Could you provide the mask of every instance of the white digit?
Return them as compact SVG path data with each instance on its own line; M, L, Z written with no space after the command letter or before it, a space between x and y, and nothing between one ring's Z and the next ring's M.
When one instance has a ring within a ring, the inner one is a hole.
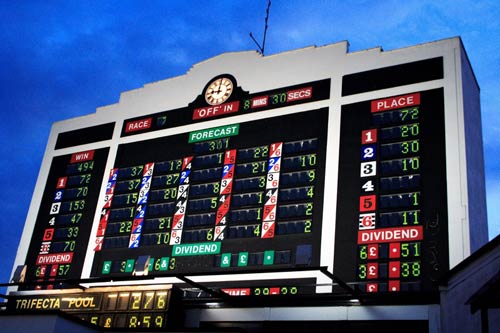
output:
M366 147L365 149L364 147L363 153L363 157L364 159L369 158L373 158L374 156L374 149L371 147Z
M362 189L366 192L370 192L374 191L375 187L372 180L370 180L366 182L362 185Z

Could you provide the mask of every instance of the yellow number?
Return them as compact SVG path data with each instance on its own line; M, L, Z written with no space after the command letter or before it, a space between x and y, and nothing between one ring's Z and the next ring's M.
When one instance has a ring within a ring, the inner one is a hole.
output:
M174 270L176 266L176 260L175 258L171 258L170 261L169 270Z
M165 309L167 301L166 303L167 292L161 292L157 294L156 309Z
M134 327L134 328L138 327L137 324L138 324L138 320L137 316L133 315L129 318L129 328Z
M145 301L144 299L143 309L152 309L152 302L154 299L154 292L147 292L149 293L145 293L144 297Z
M132 296L132 302L131 307L133 310L137 310L140 309L141 297L141 293L133 293Z
M161 328L162 326L163 328L163 316L161 315L157 315L155 318L155 327Z
M147 315L144 315L142 321L143 325L141 326L149 328L150 326L150 322L151 316Z

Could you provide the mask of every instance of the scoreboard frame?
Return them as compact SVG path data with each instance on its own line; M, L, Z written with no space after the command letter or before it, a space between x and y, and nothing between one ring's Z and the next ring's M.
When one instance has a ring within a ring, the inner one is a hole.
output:
M213 270L185 269L182 273L199 283L225 285L242 288L250 281L314 281L316 293L330 293L335 290L329 277L321 273L321 266L354 287L361 283L354 278L357 268L351 267L352 255L362 243L351 237L358 229L358 217L353 221L342 221L342 208L353 204L339 184L345 181L342 171L360 166L342 160L343 150L361 146L345 139L352 126L342 124L350 105L377 103L385 110L404 110L408 105L397 104L407 96L427 96L429 91L440 91L438 98L426 103L432 107L421 112L431 113L437 102L441 107L441 127L424 130L430 138L387 142L409 145L406 149L412 149L438 135L439 149L440 191L444 191L439 203L441 229L438 236L424 236L423 245L430 241L439 243L438 272L430 278L430 268L426 268L422 290L438 292L432 283L466 257L487 240L482 160L477 162L479 154L469 147L481 145L479 108L473 103L468 103L463 99L478 100L478 89L460 39L454 38L395 51L383 52L379 49L348 53L346 42L319 48L310 48L264 58L252 52L225 54L194 66L186 75L148 85L143 88L121 94L119 103L97 109L94 114L53 124L13 269L26 264L29 278L34 279L33 263L40 263L42 243L51 241L45 224L46 207L52 207L52 191L58 189L59 174L80 154L107 151L107 157L95 161L101 163L94 186L99 189L90 200L93 206L87 214L88 238L81 240L75 248L79 255L76 271L69 277L86 280L103 276L103 262L95 251L97 242L106 232L103 219L110 194L109 188L114 169L134 167L134 161L125 159L127 149L137 155L147 143L175 145L173 141L182 138L184 144L193 146L197 136L233 137L236 132L235 123L243 128L249 124L248 135L240 132L235 136L242 141L229 149L243 150L253 146L244 139L265 137L265 131L280 133L279 119L298 119L289 122L296 124L282 131L282 139L270 140L267 144L286 142L287 136L307 140L311 138L311 134L300 137L300 126L309 127L308 122L327 132L319 135L322 147L318 152L322 164L315 170L321 174L314 206L320 209L315 218L321 225L310 248L306 249L306 256L312 251L312 259L280 267L293 269L300 266L318 267L318 272L275 273L232 266L230 275L218 268ZM204 96L210 84L222 78L230 80L234 88L222 104L208 105ZM133 262L126 261L123 273L140 275L149 270L151 255L145 251ZM148 160L158 164L154 151L143 151L148 156L137 163L147 168ZM149 205L148 192L127 198ZM183 282L160 274L154 280L163 283L178 283ZM143 226L144 221L132 216L133 230ZM428 216L419 230L424 235L432 219ZM432 192L430 184L421 188L423 199ZM314 112L327 114L316 125ZM354 211L360 216L362 202L355 203ZM137 186L150 189L150 178ZM187 203L176 197L173 203L179 207ZM229 260L236 254L216 253ZM434 177L428 166L427 182ZM371 224L371 217L362 216L367 225ZM239 255L252 251L241 248ZM364 134L354 127L358 138ZM343 260L343 250L351 260ZM61 257L60 265L69 264ZM375 291L361 288L364 293ZM426 164L434 158L428 155ZM296 261L297 252L290 256Z

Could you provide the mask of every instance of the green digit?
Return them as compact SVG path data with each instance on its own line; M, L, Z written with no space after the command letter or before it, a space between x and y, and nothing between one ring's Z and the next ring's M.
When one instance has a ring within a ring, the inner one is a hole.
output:
M417 123L418 124L413 124L410 128L411 133L413 136L417 136L419 133L419 124Z
M311 220L306 220L305 222L304 233L309 233L311 232L311 228L312 222Z
M421 272L420 269L420 263L418 262L413 262L412 265L412 272L411 272L413 277L419 277Z
M314 182L315 178L315 170L309 170L308 172L309 182Z
M313 203L307 203L306 208L305 215L309 216L312 215L313 207Z
M413 193L411 195L413 198L413 204L414 206L418 206L419 204L419 193L417 192Z
M361 279L366 279L367 275L367 266L364 264L362 264L358 266L358 278Z
M405 262L401 264L401 276L406 277L408 277L410 274L410 267L409 263Z
M401 110L400 113L400 114L402 121L406 121L405 120L409 112L409 110L407 109L403 109L405 110Z
M258 202L256 203L261 204L264 202L262 200L263 196L263 192L258 192L260 193L257 193L258 198Z
M419 242L415 242L414 244L413 242L413 249L414 255L415 257L419 257L420 255L420 244Z
M366 245L362 245L364 246L360 246L359 251L359 258L363 260L367 259L368 256L367 247Z
M259 188L262 188L266 186L266 177L260 177L259 180Z
M217 197L212 197L211 200L210 208L213 209L217 208L217 202L218 204Z
M402 142L401 145L401 153L406 154L409 152L408 145L409 145L408 142Z
M260 147L256 147L255 149L254 147L254 154L253 158L256 159L258 159L260 156Z
M401 243L401 254L400 252L401 257L408 257L409 255L409 244L407 243Z
M260 225L256 225L253 232L256 237L260 237Z
M418 108L414 108L410 110L411 115L411 119L416 120L418 119L419 114L419 110Z
M280 103L285 103L287 100L287 95L286 93L282 93L279 95L280 99Z
M257 174L263 172L265 172L265 162L256 162L252 163L252 172L253 174Z

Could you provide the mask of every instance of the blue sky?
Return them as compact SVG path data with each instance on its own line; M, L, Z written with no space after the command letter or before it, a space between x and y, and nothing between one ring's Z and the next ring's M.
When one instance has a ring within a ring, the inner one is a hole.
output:
M100 106L117 103L121 92L138 88L147 83L184 74L196 63L226 52L253 50L257 48L249 36L250 31L261 41L267 0L183 1L24 1L4 2L0 8L0 142L0 187L0 201L3 214L0 265L0 282L8 282L52 122L92 113ZM481 96L489 229L490 239L500 234L500 218L496 210L500 200L500 117L497 109L500 104L500 51L500 1L462 0L352 1L322 1L272 0L265 54L269 55L312 45L320 46L346 40L350 42L350 52L381 46L385 51L456 36L461 36L481 89Z

